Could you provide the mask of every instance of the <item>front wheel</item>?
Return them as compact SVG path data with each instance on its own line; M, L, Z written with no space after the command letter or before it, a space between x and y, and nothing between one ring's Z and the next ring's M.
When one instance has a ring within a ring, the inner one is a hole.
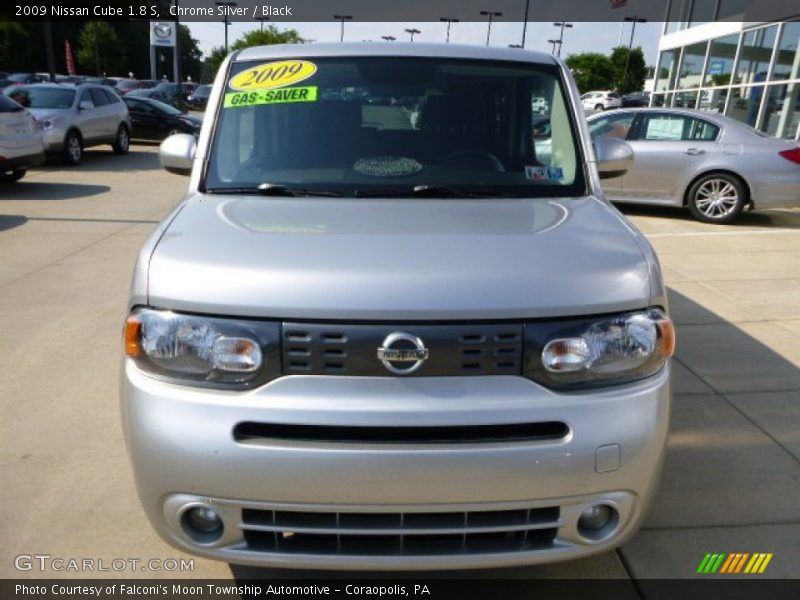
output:
M23 178L26 173L26 169L17 169L8 173L0 174L0 183L11 183L16 182Z
M62 162L67 165L72 166L78 165L82 161L83 153L83 147L81 138L76 131L70 131L66 136L62 153Z
M128 153L130 141L130 136L127 129L123 124L118 129L116 138L112 146L113 150L115 154L123 154Z
M747 201L747 193L744 185L740 179L731 175L719 173L705 176L694 183L688 191L687 205L693 217L701 222L721 224L726 224L735 220L741 213Z

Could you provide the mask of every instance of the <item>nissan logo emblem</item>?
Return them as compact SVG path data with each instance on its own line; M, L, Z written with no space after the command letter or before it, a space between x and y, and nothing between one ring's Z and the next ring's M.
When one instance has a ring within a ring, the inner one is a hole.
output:
M429 356L429 351L419 337L403 332L393 332L386 337L377 351L377 357L390 372L400 375L408 375L418 370ZM409 363L408 367L399 367L394 363Z
M159 23L155 24L153 28L155 36L161 38L167 38L171 37L172 32L172 28L170 24Z

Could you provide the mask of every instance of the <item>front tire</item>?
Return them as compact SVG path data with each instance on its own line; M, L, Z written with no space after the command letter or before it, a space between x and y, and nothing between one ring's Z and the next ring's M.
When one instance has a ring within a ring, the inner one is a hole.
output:
M8 173L0 174L0 183L13 183L18 181L23 178L26 173L26 169L18 169Z
M112 146L114 153L120 155L125 154L129 151L130 139L130 135L127 129L124 125L120 125L118 129L116 138Z
M67 135L65 139L61 157L64 164L70 166L77 166L82 160L84 151L81 136L75 131L70 131Z
M687 194L687 205L692 215L696 220L707 223L724 224L731 223L740 215L748 200L746 188L742 180L735 176L723 173L713 173L700 178L691 186Z

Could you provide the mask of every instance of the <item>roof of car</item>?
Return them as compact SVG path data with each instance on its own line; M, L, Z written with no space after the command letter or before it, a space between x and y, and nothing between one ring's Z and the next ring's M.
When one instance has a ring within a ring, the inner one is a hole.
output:
M246 48L235 55L234 61L266 60L276 58L358 56L402 56L517 61L554 65L558 63L549 53L508 48L453 44L409 43L362 43L310 43L301 45L293 44L261 46Z

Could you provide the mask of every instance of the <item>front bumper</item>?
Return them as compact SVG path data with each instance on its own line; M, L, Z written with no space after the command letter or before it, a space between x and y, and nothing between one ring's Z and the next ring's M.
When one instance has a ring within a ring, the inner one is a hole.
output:
M224 392L168 384L144 375L126 358L122 376L122 405L125 434L142 503L155 530L170 544L193 553L234 563L301 568L412 569L496 567L568 559L603 551L621 544L638 529L658 481L669 420L669 365L654 377L637 383L585 392L557 393L521 377L366 378L289 376L248 392ZM233 427L243 422L339 426L441 426L528 423L560 420L570 429L561 439L486 443L359 443L257 439L234 440ZM213 508L224 520L224 532L218 540L199 539L185 530L183 512L198 504ZM616 522L596 535L583 535L576 523L586 506L603 502L616 511ZM386 544L349 545L355 534L372 534ZM470 528L488 517L495 519L487 530ZM426 541L410 551L412 539ZM428 528L414 528L427 517Z

